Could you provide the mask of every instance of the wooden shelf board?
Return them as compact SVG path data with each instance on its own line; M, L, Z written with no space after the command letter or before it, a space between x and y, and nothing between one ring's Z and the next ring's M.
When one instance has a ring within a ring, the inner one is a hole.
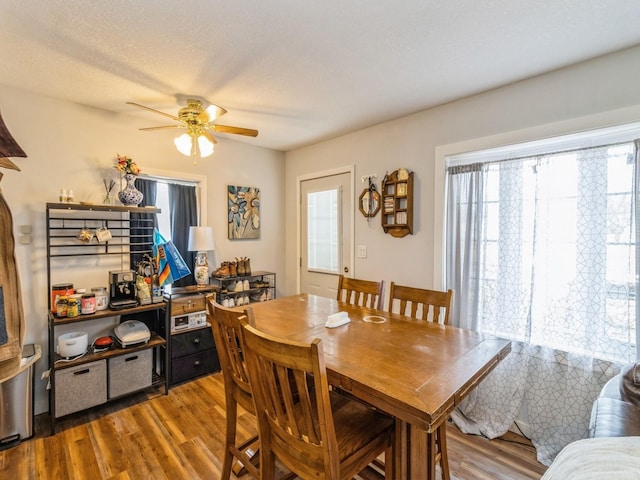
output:
M76 366L104 359L111 358L136 352L145 350L156 347L161 346L166 344L166 340L162 337L156 334L153 334L147 343L136 346L132 346L124 348L116 347L103 352L85 354L84 356L74 360L66 361L56 353L54 356L55 360L54 369L57 371ZM88 347L91 351L91 346Z

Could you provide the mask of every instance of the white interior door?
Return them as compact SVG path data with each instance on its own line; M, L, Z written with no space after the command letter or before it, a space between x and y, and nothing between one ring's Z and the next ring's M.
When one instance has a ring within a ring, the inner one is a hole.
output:
M338 275L343 273L347 276L352 269L352 188L351 172L346 172L300 181L300 205L301 209L300 234L300 292L335 298L337 290Z

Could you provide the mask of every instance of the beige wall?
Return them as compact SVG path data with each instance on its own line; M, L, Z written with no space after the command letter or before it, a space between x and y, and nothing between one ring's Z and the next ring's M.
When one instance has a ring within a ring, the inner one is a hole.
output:
M138 128L146 125L141 118L122 115L47 98L0 86L0 111L10 131L28 155L27 159L14 159L23 171L1 170L4 175L0 187L12 211L14 222L14 236L18 239L20 225L32 225L34 239L30 245L16 244L16 254L23 293L26 322L26 342L42 344L43 357L36 366L36 413L48 410L45 382L40 380L40 373L46 369L48 352L45 217L45 203L57 201L60 188L72 188L77 201L101 202L103 193L102 178L108 176L119 177L114 167L117 152L132 157L145 172L155 171L177 176L197 176L204 179L207 186L206 217L202 222L214 228L216 251L210 257L215 263L238 256L250 256L252 268L273 271L284 278L284 252L282 240L284 233L284 154L220 138L213 157L199 160L197 166L189 159L176 152L173 145L171 132L139 132ZM226 232L227 216L226 188L228 184L255 186L261 189L262 239L247 241L228 241ZM107 272L87 273L86 287L106 285Z
M625 122L640 121L640 46L558 71L454 102L301 149L286 152L286 291L293 294L296 290L297 257L296 177L346 165L355 165L355 181L354 204L365 185L359 182L362 175L378 174L378 187L385 173L403 166L415 172L414 234L400 239L384 234L380 225L380 214L369 222L356 212L355 245L367 245L368 259L356 259L354 276L373 279L384 279L386 286L391 281L416 286L439 287L441 277L439 264L440 254L444 169L436 160L436 151L459 152L469 148L483 148Z

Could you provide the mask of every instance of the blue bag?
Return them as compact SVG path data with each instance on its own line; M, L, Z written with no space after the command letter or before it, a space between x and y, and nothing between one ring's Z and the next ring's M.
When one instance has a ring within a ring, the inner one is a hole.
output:
M192 273L172 241L167 241L156 228L154 231L154 240L153 251L158 273L158 282L160 286L172 283Z

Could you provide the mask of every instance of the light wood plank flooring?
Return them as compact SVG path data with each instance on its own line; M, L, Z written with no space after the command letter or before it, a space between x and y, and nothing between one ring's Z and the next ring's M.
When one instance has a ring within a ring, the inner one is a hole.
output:
M58 423L57 433L50 437L46 415L37 418L34 438L22 442L18 445L0 452L0 478L15 480L38 479L42 480L89 479L137 480L142 479L219 479L224 438L225 418L223 384L221 374L215 374L172 388L168 396L154 391L137 395L94 409L87 413L73 415ZM484 438L464 435L452 425L448 427L448 446L451 472L456 480L538 480L547 468L535 461L535 451L530 447L500 440L489 441ZM241 412L239 432L245 439L254 432L253 416Z

